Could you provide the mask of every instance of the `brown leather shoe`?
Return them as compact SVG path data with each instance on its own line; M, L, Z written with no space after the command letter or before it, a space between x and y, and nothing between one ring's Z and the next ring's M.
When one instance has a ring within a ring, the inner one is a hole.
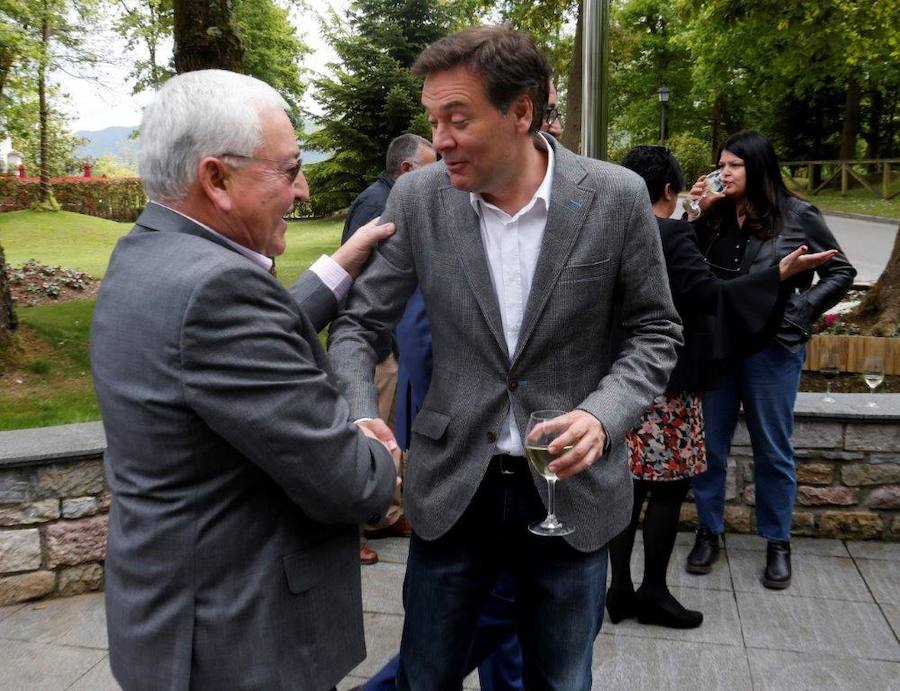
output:
M412 533L411 525L405 516L401 516L398 520L391 524L377 528L370 529L366 528L364 532L366 538L371 539L379 539L389 537L409 537Z
M363 565L372 565L378 563L379 557L376 551L368 546L366 543L361 543L359 552L360 558L360 563Z

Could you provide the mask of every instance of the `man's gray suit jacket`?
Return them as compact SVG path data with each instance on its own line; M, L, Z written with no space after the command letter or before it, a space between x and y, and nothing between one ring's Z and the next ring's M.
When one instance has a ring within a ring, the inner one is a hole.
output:
M681 342L681 324L672 303L658 231L643 179L617 165L576 156L552 140L556 156L547 224L515 352L508 354L499 307L481 238L479 222L468 193L452 187L444 164L438 163L398 178L381 220L396 223L396 234L381 244L363 275L354 284L346 308L332 324L329 355L349 400L353 417L377 416L377 394L372 379L375 358L372 349L376 334L393 327L415 285L420 284L433 332L433 378L424 404L415 421L405 478L405 510L417 535L434 540L452 527L468 505L483 478L512 405L519 432L523 434L529 413L538 409L584 409L602 421L612 446L591 468L557 484L557 515L577 530L565 539L582 552L599 549L631 520L632 486L624 442L624 433L636 423L642 410L663 390ZM625 338L620 350L610 352L614 321L619 321ZM546 482L534 472L535 485L546 503Z
M106 595L111 667L124 689L299 689L315 691L331 688L365 657L356 525L384 512L394 489L394 465L384 446L363 436L350 419L316 334L337 307L334 296L313 273L304 274L289 294L271 275L190 220L150 203L131 232L117 243L98 297L91 334L92 371L107 438L106 473L112 493L106 574Z

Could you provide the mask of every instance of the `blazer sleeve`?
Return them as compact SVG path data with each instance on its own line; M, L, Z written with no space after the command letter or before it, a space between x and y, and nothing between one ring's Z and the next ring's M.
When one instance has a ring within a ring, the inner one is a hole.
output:
M349 400L352 419L364 417L378 417L377 390L374 383L374 370L378 359L377 344L389 335L402 315L408 300L418 283L413 263L409 237L411 230L403 205L405 182L402 177L394 187L381 218L383 222L394 222L396 232L374 250L364 270L356 280L343 307L329 330L329 356L343 391Z
M691 224L681 221L667 221L660 224L661 237L670 285L677 304L685 304L714 318L716 339L709 357L722 359L734 352L742 341L762 332L775 308L779 293L779 269L777 265L758 272L726 280L718 277L712 270L700 251L696 234Z
M301 310L302 310L317 332L324 328L335 316L338 306L337 300L334 294L313 271L306 270L288 290Z
M396 484L394 466L389 453L380 443L369 439L350 421L348 406L331 378L320 366L324 356L305 318L278 283L252 266L213 271L199 280L184 314L180 352L185 401L214 432L269 475L310 518L324 523L361 523L385 512Z
M681 321L672 302L657 224L651 210L644 182L636 174L618 202L627 208L618 269L616 293L620 298L621 349L606 375L600 381L597 388L578 407L592 414L604 424L608 440L619 444L637 421L641 413L665 387L676 361L676 348L683 344Z

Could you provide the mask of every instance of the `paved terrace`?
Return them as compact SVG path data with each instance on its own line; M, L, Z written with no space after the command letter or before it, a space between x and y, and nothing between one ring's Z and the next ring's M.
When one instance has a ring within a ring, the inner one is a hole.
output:
M794 584L785 592L768 591L760 585L765 545L761 539L745 535L727 535L725 550L709 576L692 576L682 570L693 536L680 533L668 577L674 593L686 606L704 611L705 620L700 629L681 631L638 625L633 619L613 626L607 619L595 646L593 670L595 689L633 690L684 689L760 690L765 689L867 691L900 689L900 543L858 542L794 537ZM105 691L118 688L109 672L103 594L99 593L0 608L0 689ZM365 681L398 647L402 623L401 590L408 540L389 539L373 542L381 557L380 564L363 568L363 588L368 658L338 688L343 691ZM643 570L639 533L632 568L638 581ZM467 688L479 688L474 677L467 680Z

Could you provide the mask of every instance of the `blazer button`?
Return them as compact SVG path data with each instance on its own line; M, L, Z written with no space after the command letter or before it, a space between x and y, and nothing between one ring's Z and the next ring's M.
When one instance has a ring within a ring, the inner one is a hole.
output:
M508 383L508 390L512 392L516 390L518 386L518 382L514 381L512 381Z
M493 431L489 431L486 435L487 440L489 443L493 443L497 441L497 436Z

